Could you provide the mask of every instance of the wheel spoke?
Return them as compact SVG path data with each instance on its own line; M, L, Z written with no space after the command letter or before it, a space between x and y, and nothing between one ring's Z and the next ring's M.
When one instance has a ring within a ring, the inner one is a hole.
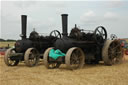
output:
M113 48L111 49L113 50L117 49L120 45L121 44L117 45Z
M101 29L101 34L103 34L103 29Z
M102 33L98 30L97 30L100 35L102 35Z
M56 32L54 31L55 36L56 36Z

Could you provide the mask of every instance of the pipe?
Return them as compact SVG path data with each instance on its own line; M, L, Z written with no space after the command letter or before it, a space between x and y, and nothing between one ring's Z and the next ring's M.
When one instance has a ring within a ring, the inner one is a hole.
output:
M21 26L22 30L21 28L22 34L21 33L22 40L25 39L26 39L26 33L27 21L27 15L21 15Z
M68 35L67 29L68 25L68 20L67 22L68 18L68 16L67 18L68 14L63 14L61 15L62 17L62 33L63 37L67 37Z

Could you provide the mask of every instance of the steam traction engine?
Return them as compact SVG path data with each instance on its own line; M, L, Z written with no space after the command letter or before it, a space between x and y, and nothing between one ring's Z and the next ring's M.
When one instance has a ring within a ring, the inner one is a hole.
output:
M20 40L16 41L15 46L15 48L11 48L6 51L4 59L6 65L10 66L14 66L18 65L19 61L25 61L25 63L26 65L32 67L30 66L34 66L38 63L39 59L39 58L43 58L43 54L45 50L49 47L53 46L53 44L56 40L57 39L61 37L61 33L60 35L59 32L56 30L52 31L49 36L40 36L36 31L32 31L30 34L29 38L26 38L26 33L27 21L27 17L26 15L22 15L21 19L23 20L21 20L22 24L22 35L21 33L22 40ZM57 35L53 34L56 32L59 34Z
M91 63L99 63L99 61L105 61L103 62L107 65L111 65L120 62L122 57L122 52L120 44L118 40L107 40L107 34L106 29L102 26L97 27L94 31L79 29L75 24L75 26L68 35L67 28L67 14L62 14L62 36L61 38L61 34L59 31L55 30L52 31L49 36L41 36L35 31L31 32L29 38L26 38L26 31L27 21L27 17L26 15L22 15L22 35L21 33L22 40L20 40L16 41L15 46L15 48L11 48L6 51L4 59L6 65L11 66L13 66L18 65L19 61L25 61L25 64L28 66L34 66L38 63L40 58L42 58L44 59L44 63L47 68L56 68L60 66L62 64L66 64L69 69L80 68L86 63L90 64ZM55 60L56 59L53 59L49 56L51 49L58 49L67 55L63 56L61 56Z
M102 26L98 26L94 31L89 31L81 29L79 29L75 24L75 26L71 31L69 35L68 36L67 27L67 16L69 15L65 14L62 14L62 31L63 29L62 36L63 34L62 38L56 40L54 44L54 47L51 47L46 50L44 54L44 62L46 67L49 68L57 68L62 64L66 64L66 66L70 69L82 68L85 63L87 64L94 63L99 63L99 61L105 61L103 62L107 65L110 65L121 62L122 56L122 50L120 44L118 40L107 40L107 33L106 29ZM62 51L62 52L66 54L66 56L62 56L55 60L49 57L49 53L51 49L58 49Z

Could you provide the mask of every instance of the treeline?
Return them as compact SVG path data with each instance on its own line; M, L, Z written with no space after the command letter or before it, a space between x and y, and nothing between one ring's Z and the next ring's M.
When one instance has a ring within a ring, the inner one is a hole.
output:
M11 39L7 39L7 40L0 38L0 42L15 42L17 40Z

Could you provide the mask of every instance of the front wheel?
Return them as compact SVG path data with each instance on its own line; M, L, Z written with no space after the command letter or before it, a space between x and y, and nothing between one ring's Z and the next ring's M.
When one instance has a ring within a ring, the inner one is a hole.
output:
M44 53L44 63L46 68L51 69L56 68L60 68L58 67L62 64L58 62L57 61L53 62L50 62L50 60L49 53L52 48L53 50L53 47L51 47L47 49L46 50Z
M14 49L13 48L9 48L6 52L4 57L4 61L7 66L14 66L18 65L19 61L20 60L11 60L11 55L15 53L16 53Z
M67 52L65 58L65 62L67 66L68 69L75 69L82 68L84 64L85 58L85 56L83 52L80 48L76 47L72 47L74 48L70 48Z

